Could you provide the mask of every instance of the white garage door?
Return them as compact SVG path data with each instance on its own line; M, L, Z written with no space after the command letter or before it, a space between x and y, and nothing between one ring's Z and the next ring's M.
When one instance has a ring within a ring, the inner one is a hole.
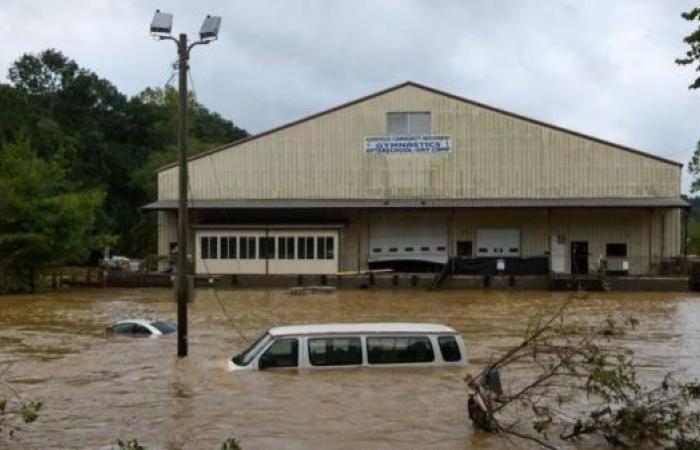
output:
M520 229L477 229L476 252L477 257L516 257L520 256Z
M430 215L426 214L416 215L397 214L391 215L376 215L370 219L369 254L369 262L400 260L410 260L446 263L448 259L447 247L448 243L446 219L440 215Z

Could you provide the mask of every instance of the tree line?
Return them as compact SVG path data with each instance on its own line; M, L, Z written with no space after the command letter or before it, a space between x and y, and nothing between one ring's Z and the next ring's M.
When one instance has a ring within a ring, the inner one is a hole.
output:
M122 93L110 82L55 49L48 49L36 54L24 54L11 65L8 74L9 83L0 83L0 292L34 289L41 271L47 267L69 264L83 264L98 257L100 250L109 245L115 253L138 257L156 254L156 219L154 214L140 212L140 206L155 200L157 192L155 168L176 160L177 92L173 87L150 87L131 97ZM188 113L189 153L195 153L246 137L248 132L198 103L194 95L190 95Z

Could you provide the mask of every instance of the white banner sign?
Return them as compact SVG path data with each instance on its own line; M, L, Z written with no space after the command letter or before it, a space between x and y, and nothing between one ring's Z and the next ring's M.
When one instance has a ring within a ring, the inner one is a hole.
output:
M417 153L430 154L451 152L451 136L444 136L424 135L422 136L391 136L369 137L365 137L365 152L372 154L394 154Z

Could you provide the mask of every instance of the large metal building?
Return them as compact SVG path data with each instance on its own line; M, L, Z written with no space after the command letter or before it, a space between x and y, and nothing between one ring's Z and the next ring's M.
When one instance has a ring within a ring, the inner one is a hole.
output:
M333 274L404 262L446 263L453 256L477 266L492 262L505 272L590 273L601 270L637 275L657 273L665 262L682 254L681 212L687 205L681 198L681 163L485 105L412 82L407 82L193 157L189 161L191 212L191 246L196 274ZM159 255L171 255L176 249L178 167L173 164L158 171L158 200L145 208L159 211Z

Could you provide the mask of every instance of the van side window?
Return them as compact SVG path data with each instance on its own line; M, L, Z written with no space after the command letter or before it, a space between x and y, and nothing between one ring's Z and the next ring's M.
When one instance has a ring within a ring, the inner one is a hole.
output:
M259 368L263 369L273 367L298 367L298 339L294 338L289 338L287 339L281 339L274 342L261 357L259 361Z
M389 336L385 337L371 337L367 338L368 363L373 364L384 364L415 363L430 362L434 361L434 353L429 339L424 336L400 336L392 337Z
M443 359L443 360L448 362L459 361L461 358L460 350L456 340L454 336L438 336L438 342Z
M311 364L315 366L362 365L362 357L361 342L359 337L344 337L342 338L314 338L308 340L309 359Z

